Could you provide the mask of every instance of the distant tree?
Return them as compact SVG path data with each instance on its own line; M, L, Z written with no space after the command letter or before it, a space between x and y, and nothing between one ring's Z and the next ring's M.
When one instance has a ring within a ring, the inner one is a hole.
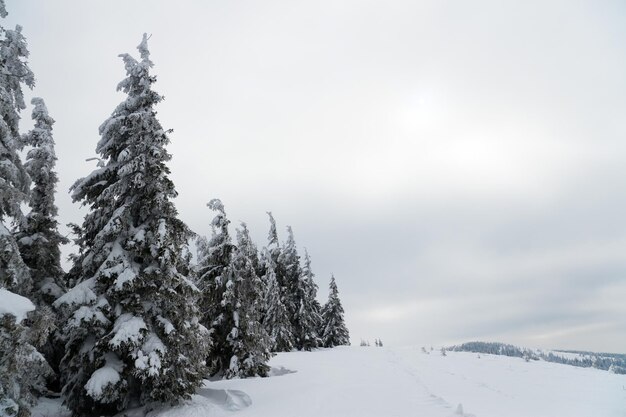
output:
M187 275L189 269L186 246L192 233L180 219L172 201L177 194L166 163L172 158L165 148L169 141L168 134L157 119L154 107L163 98L151 88L156 79L150 72L151 64L145 33L138 49L142 58L139 62L127 54L122 55L128 75L117 87L128 96L100 127L101 139L96 148L101 160L98 168L72 186L72 198L90 208L79 231L79 253L74 259L74 271L78 284L54 303L69 315L64 327L66 354L62 361L63 391L65 402L75 415L115 414L131 405L141 405L154 402L172 403L191 396L201 384L206 372L203 364L206 357L207 330L199 324L196 300L199 294Z
M323 306L322 317L323 328L322 335L322 342L324 347L331 347L350 344L349 337L349 333L344 321L344 310L340 301L337 287L334 276L332 275L329 287L329 297L327 303Z

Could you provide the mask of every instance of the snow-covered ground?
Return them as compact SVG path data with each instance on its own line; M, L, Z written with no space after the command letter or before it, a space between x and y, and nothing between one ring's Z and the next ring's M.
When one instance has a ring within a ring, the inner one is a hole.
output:
M435 417L470 416L483 417L626 417L626 375L616 375L605 371L537 361L526 362L519 358L460 352L448 352L444 358L437 350L426 355L418 348L343 347L312 352L281 353L271 360L273 377L207 382L192 400L178 406L153 410L147 414L151 417L269 416L274 417L370 417L416 416ZM57 416L61 414L57 402L45 399L35 411L34 417ZM128 417L144 417L145 410L130 410Z

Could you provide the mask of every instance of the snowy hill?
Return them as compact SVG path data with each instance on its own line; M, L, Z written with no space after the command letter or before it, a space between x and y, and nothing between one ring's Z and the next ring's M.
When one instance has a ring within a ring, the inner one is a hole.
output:
M444 356L437 350L425 355L419 347L409 348L345 347L311 352L280 353L271 360L272 377L207 382L192 400L176 407L155 409L147 414L151 417L263 416L282 417L369 417L417 416L440 417L464 416L487 417L622 417L626 415L626 377L595 369L581 368L542 361L527 362L520 358L462 352L449 352ZM32 415L39 417L63 414L56 401L43 400ZM145 411L138 409L125 413L129 417L143 417Z

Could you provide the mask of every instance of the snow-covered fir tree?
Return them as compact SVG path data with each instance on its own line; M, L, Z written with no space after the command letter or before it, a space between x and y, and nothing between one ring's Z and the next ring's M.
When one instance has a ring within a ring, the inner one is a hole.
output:
M22 86L24 85L30 88L34 87L34 76L26 61L29 54L26 42L19 25L12 31L0 26L0 176L0 287L5 287L12 291L25 296L31 296L32 280L29 270L24 263L13 236L9 231L11 221L20 222L23 217L20 205L28 201L30 182L29 176L20 159L18 152L21 148L19 129L20 111L25 108ZM0 0L0 17L5 18L7 14L4 1Z
M81 251L75 259L74 271L78 284L55 302L56 306L71 311L64 327L66 354L62 360L63 393L66 405L77 415L113 414L130 406L158 402L173 403L194 393L205 375L204 361L206 357L208 331L199 324L196 300L200 293L185 274L189 268L185 249L191 232L178 216L171 200L177 195L166 164L171 158L165 147L169 142L168 133L157 120L154 107L163 98L151 88L156 79L150 72L151 67L146 34L138 47L141 57L139 61L127 54L122 55L127 76L117 87L128 96L99 128L101 137L96 149L100 157L99 167L88 176L77 181L72 187L74 201L80 201L90 209L83 222L77 242Z
M227 338L232 350L229 367L225 374L227 378L233 377L266 376L269 370L267 363L271 356L271 342L267 333L260 322L260 316L264 293L263 282L256 274L254 260L257 250L251 239L246 224L242 223L241 228L237 230L237 246L233 254L231 270L234 281L231 290L235 298L235 310L233 315L234 325Z
M277 264L278 266L277 271L279 283L283 289L283 302L289 314L296 338L299 333L299 329L297 329L296 316L299 306L298 288L302 274L302 269L300 263L300 257L298 253L292 228L287 225L287 239L282 248ZM300 344L294 340L295 344Z
M291 351L296 345L293 321L295 316L296 288L294 276L300 273L299 258L295 249L295 244L292 233L287 242L291 247L281 246L279 242L275 220L271 212L268 212L270 227L268 235L268 245L262 254L263 276L265 287L268 292L265 297L263 323L268 333L274 336L273 351ZM273 283L269 282L271 276L276 282L276 290L270 293ZM289 325L283 324L283 309ZM278 324L281 328L275 328Z
M332 276L329 286L329 295L328 300L322 310L322 330L321 334L323 347L332 347L350 344L349 333L344 321L344 311L339 298L338 290L334 276Z
M199 305L201 313L201 323L208 328L211 335L212 345L207 361L210 375L222 374L229 368L232 352L226 340L232 328L234 295L231 289L233 284L232 255L235 248L228 227L230 223L226 216L224 206L219 199L213 199L206 205L217 213L211 222L212 236L209 241L200 240L198 248L199 260L197 270L197 284L201 291L201 297Z
M316 299L318 287L314 280L314 276L311 266L311 260L307 250L305 248L304 264L299 279L297 287L297 301L298 303L294 319L294 330L296 333L296 347L301 350L309 350L321 346L321 339L318 333L322 323L320 306Z
M271 351L276 352L283 352L290 351L294 348L293 341L294 339L291 322L286 308L283 303L283 299L282 290L276 277L274 262L268 248L265 248L261 258L264 265L265 274L263 278L266 287L264 305L266 309L263 324L270 338Z
M269 369L267 362L271 356L269 337L260 323L263 283L256 273L255 264L258 260L257 249L251 240L246 224L237 230L237 245L233 245L228 228L230 222L227 218L224 207L220 200L214 198L208 206L217 213L212 222L212 236L210 241L202 240L199 245L198 284L202 290L202 300L200 305L203 313L203 322L210 330L212 342L211 352L208 358L210 373L228 378L255 376L266 376Z
M267 212L270 223L270 228L268 234L268 241L267 245L263 250L260 257L267 257L267 259L261 259L259 267L261 277L265 277L266 275L267 260L269 259L274 268L274 272L278 274L277 269L282 269L279 264L282 252L279 241L276 224L275 220L271 212Z
M34 77L26 62L28 55L27 44L19 26L9 31L0 25L0 304L4 310L0 317L0 415L28 416L35 397L45 393L45 380L53 372L35 346L47 338L51 326L46 316L35 311L35 306L29 298L32 297L32 277L29 269L22 259L15 237L9 229L11 224L20 224L23 220L21 205L28 201L30 185L29 176L20 159L18 152L22 147L19 132L20 113L25 107L22 86L34 87ZM0 17L5 18L7 14L4 1L0 0ZM11 309L18 304L25 308L17 312ZM30 323L25 323L26 312Z
M29 203L30 211L21 222L16 237L23 260L30 270L33 283L32 299L39 309L34 314L34 325L45 331L40 334L40 342L37 346L57 375L59 363L64 351L63 344L56 341L58 316L52 309L52 303L66 291L64 280L65 273L61 266L61 257L60 244L69 243L67 239L58 232L58 223L56 219L58 212L54 197L58 180L55 168L57 158L54 149L55 143L52 134L52 128L54 121L49 115L43 99L36 97L30 101L34 106L32 113L34 128L22 137L22 143L32 148L28 151L25 166L33 185ZM59 379L55 377L49 381L56 385Z
M58 212L54 199L58 178L55 170L56 158L52 133L52 126L55 122L49 115L43 99L35 97L31 102L34 106L32 117L35 123L34 128L27 134L22 137L22 141L25 145L33 147L28 151L25 166L33 184L29 205L31 210L20 224L19 231L16 236L23 260L30 269L33 282L33 298L38 306L48 306L65 292L63 281L64 272L61 266L61 259L60 245L69 241L58 232L58 223L56 219Z

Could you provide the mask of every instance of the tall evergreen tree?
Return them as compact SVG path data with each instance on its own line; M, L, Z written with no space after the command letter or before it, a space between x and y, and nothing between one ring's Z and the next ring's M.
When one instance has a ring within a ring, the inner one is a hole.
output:
M282 290L277 280L276 276L274 263L267 247L262 257L264 264L265 276L262 278L266 286L264 305L266 309L263 324L270 338L271 352L281 352L290 351L294 348L293 341L294 339L291 322L286 308L283 303L283 299Z
M237 247L234 253L232 262L233 280L232 292L235 296L234 326L227 337L233 351L228 369L224 375L228 378L233 377L266 376L269 370L267 363L271 356L271 343L267 333L260 323L260 316L264 293L263 282L256 274L254 260L257 254L257 250L250 237L246 224L242 223L241 228L237 230Z
M52 302L63 294L64 290L63 278L64 272L61 266L61 258L60 245L69 241L58 232L58 223L56 219L58 212L54 199L58 178L54 169L57 161L54 149L54 140L52 136L52 126L55 122L49 115L43 99L34 97L31 102L34 106L32 117L35 122L34 128L21 138L24 144L33 147L28 152L25 167L34 185L29 204L31 210L22 222L19 231L16 236L23 260L30 269L33 281L33 299L40 306L50 306Z
M18 25L13 31L0 26L0 286L25 296L31 296L32 278L20 254L14 237L8 232L10 227L6 222L13 220L19 223L23 217L20 204L27 202L29 194L30 180L27 172L23 166L18 153L21 148L19 129L20 111L25 108L22 86L33 87L35 82L33 73L28 66L26 60L29 54L25 38L21 33L22 28ZM0 0L0 17L5 18L7 14L4 1Z
M0 25L0 304L6 308L0 316L0 415L16 415L26 417L30 415L29 407L34 403L35 397L45 392L45 378L51 374L48 364L34 346L47 336L50 326L41 320L42 316L32 312L27 317L32 323L27 325L23 318L5 311L16 303L28 306L24 312L34 310L35 306L29 299L32 295L32 279L29 268L24 263L14 236L9 229L11 223L18 224L23 220L21 205L28 201L30 184L29 176L20 159L18 152L22 147L19 132L20 113L25 107L22 86L34 87L34 77L26 62L28 55L27 44L19 26L9 31ZM0 17L5 18L7 14L4 1L0 0Z
M57 158L54 149L55 143L52 134L52 128L54 121L49 115L43 99L35 97L30 101L34 106L32 113L34 128L22 137L22 143L32 147L28 152L25 167L33 183L29 205L31 210L21 222L16 237L21 254L30 271L33 282L32 299L39 307L35 315L35 322L46 332L41 334L39 348L57 375L60 360L64 352L63 345L55 340L58 318L51 307L53 302L66 291L64 280L65 273L61 266L61 257L60 244L69 243L67 239L58 232L58 223L56 219L58 212L54 199L58 179L55 168ZM51 378L50 382L55 390L58 390L58 378Z
M310 258L308 253L305 248L304 265L298 283L297 291L298 301L298 307L295 314L295 320L296 326L294 326L296 333L296 347L301 350L309 350L321 346L321 340L318 333L322 321L321 318L320 306L316 299L318 286L314 281L314 275L312 271Z
M266 247L268 249L262 251L262 256L266 256L270 259L276 273L276 269L282 269L279 265L279 261L281 256L281 249L277 232L276 222L271 212L267 212L269 218L270 224L270 228L268 234L268 243ZM260 265L261 275L263 278L266 274L265 269L267 265L267 260L261 260Z
M339 298L338 290L334 276L332 276L329 287L329 295L327 303L324 306L322 312L322 342L324 347L332 347L350 344L349 333L344 321L344 311Z
M163 98L151 88L156 79L149 71L153 65L149 58L146 34L139 45L140 61L127 54L121 55L128 75L117 87L128 96L100 127L101 139L96 148L101 160L98 168L72 185L73 199L89 206L90 211L85 217L78 240L81 249L74 266L79 283L54 304L72 310L64 328L67 352L62 362L65 402L76 415L114 414L129 406L157 402L171 403L190 396L203 381L208 333L199 323L196 299L200 293L184 273L188 270L185 248L192 233L178 217L172 199L177 195L166 164L172 158L165 148L169 142L168 133L157 120L154 107Z
M212 341L212 347L207 361L210 375L222 374L229 368L232 351L227 339L233 325L234 293L232 289L234 277L232 266L232 258L235 246L232 242L228 227L231 222L227 219L223 203L218 199L213 199L207 205L217 213L211 223L212 237L208 242L204 241L199 245L198 284L202 294L200 304L202 324L209 329Z
M270 222L270 229L268 235L268 247L263 253L263 279L267 292L265 299L265 313L263 320L267 332L278 341L274 343L273 351L288 351L293 349L296 345L293 319L295 315L295 282L294 278L299 272L299 260L290 227L288 228L289 234L286 244L280 247L275 220L271 212L267 212ZM273 283L269 282L271 276L276 282L276 290L272 288ZM283 309L289 325L283 324ZM288 336L290 340L285 340Z
M203 312L203 323L211 329L212 347L208 360L210 373L214 375L220 375L226 378L256 376L266 376L269 369L267 362L271 356L269 338L259 322L261 310L260 305L263 284L256 273L255 264L258 260L257 250L250 238L248 230L245 224L237 232L237 246L233 246L228 227L229 223L221 200L213 199L208 206L217 212L212 222L213 235L209 242L200 242L199 253L198 284L202 290L201 308Z
M302 270L300 264L300 257L298 253L292 228L287 225L287 239L283 246L279 257L277 270L279 283L283 289L283 303L287 309L291 321L294 328L295 336L301 331L296 328L300 325L296 321L296 314L299 307L298 287L300 279L302 275Z

